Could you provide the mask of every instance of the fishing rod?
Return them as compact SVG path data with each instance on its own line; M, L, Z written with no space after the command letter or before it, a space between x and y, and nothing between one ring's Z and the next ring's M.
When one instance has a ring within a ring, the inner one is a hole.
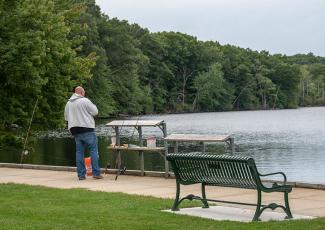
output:
M28 150L26 148L28 138L31 126L33 119L36 109L38 102L38 97L37 99L34 106L31 118L29 124L26 134L26 136L24 142L23 149L21 153L20 162L21 165L23 162L24 155L28 155Z

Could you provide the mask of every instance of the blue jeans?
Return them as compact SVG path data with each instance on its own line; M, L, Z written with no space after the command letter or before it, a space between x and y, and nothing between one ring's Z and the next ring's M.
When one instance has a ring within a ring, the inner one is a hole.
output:
M86 173L86 169L84 163L84 153L86 146L90 152L92 168L92 172L93 176L97 176L100 175L100 168L98 162L99 157L98 153L97 138L95 132L87 132L85 133L81 133L74 136L75 137L76 147L76 161L77 171L78 177L85 177Z

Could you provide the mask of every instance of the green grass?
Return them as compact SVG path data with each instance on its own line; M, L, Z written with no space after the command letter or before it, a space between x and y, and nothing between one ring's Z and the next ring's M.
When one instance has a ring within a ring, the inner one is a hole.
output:
M325 218L320 218L312 220L287 221L281 222L244 223L225 221L214 221L196 217L184 216L160 211L160 210L169 209L172 203L172 199L164 199L115 193L94 192L81 189L55 189L36 186L9 184L0 184L0 229L88 229L92 230L97 229L110 229L114 230L119 229L137 229L141 230L154 229L235 229L325 229ZM193 205L193 203L187 202L185 206Z

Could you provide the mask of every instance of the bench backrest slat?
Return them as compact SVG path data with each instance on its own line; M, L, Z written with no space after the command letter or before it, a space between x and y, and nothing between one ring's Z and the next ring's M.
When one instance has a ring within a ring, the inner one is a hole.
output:
M235 156L221 155L193 154L170 154L166 157L171 163L177 180L182 184L186 184L203 183L211 185L216 185L234 187L255 189L260 183L260 179L256 167L254 160L252 158Z

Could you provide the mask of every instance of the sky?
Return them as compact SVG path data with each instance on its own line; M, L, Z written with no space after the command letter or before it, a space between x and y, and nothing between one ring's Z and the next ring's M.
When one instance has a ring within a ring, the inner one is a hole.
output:
M96 0L102 11L111 18L116 17L121 20L126 20L130 23L136 23L152 32L167 31L175 31L185 33L197 37L197 39L204 41L210 40L217 41L223 45L228 44L259 51L266 50L272 54L279 53L289 55L312 52L316 55L325 56L325 0L161 0L157 1L153 0Z

